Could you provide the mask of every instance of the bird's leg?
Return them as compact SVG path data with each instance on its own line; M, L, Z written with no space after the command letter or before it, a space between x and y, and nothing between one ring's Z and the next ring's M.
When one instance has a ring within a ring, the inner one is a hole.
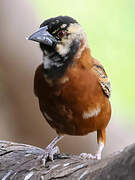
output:
M101 155L104 147L104 143L103 142L99 142L98 145L98 149L96 154L95 154L93 159L101 160Z
M54 145L56 144L56 143L61 140L64 136L58 136L54 138L51 142L45 149L45 151L41 159L42 161L43 166L45 166L47 159L50 159L52 162L54 158L54 155L59 153L60 151L59 152L59 147Z
M99 159L101 159L101 155L105 144L106 142L106 130L104 129L100 129L102 130L97 130L97 135L98 149L96 154L95 155L95 159L101 160Z
M106 138L106 134L105 129L100 129L102 130L97 130L97 135L98 149L96 154L94 155L85 153L81 153L80 156L81 158L86 159L93 159L100 160L101 159L101 155L105 144Z

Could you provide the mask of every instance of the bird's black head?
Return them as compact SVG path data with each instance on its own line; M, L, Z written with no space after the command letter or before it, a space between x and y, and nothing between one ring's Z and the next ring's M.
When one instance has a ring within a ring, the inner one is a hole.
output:
M40 26L40 28L46 26L48 26L48 31L51 33L53 33L53 31L58 30L61 28L63 29L67 29L66 28L67 27L71 24L78 23L76 20L71 17L67 16L59 16L57 17L48 19L43 22ZM65 28L63 27L64 28L61 27L64 23L65 27Z
M77 21L70 17L66 16L59 16L57 17L48 19L43 22L40 26L40 28L45 27L49 28L48 29L47 31L56 39L53 42L52 46L47 46L46 44L42 43L40 43L40 46L43 51L46 50L51 51L53 47L54 48L57 43L61 43L59 42L61 41L63 37L68 35L67 28L68 28L70 24L74 24L76 23L77 25Z
M84 32L78 22L72 18L67 16L60 16L46 20L40 25L40 29L29 37L29 40L32 40L40 43L40 46L43 52L43 60L45 72L48 76L58 76L60 77L66 70L69 65L73 63L73 58L77 52L81 44L82 39L86 39L86 37Z

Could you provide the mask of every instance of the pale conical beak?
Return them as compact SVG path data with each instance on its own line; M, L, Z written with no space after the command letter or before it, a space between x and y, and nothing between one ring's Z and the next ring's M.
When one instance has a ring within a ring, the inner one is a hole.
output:
M41 28L36 32L34 33L27 39L30 40L34 41L45 44L45 45L54 46L52 45L56 44L57 40L47 31L48 27L46 26L45 26Z

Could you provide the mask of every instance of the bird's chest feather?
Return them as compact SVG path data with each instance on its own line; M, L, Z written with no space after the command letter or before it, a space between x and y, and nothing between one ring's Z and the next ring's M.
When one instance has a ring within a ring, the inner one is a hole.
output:
M78 68L73 68L68 71L67 72L63 77L58 80L54 82L52 82L48 80L45 78L45 89L46 93L44 97L45 98L45 102L49 103L51 106L52 102L57 105L57 109L59 105L62 109L62 105L67 106L69 105L72 110L73 111L77 112L77 114L85 109L87 109L90 104L92 105L94 104L93 99L93 97L94 95L96 100L98 93L99 89L100 91L100 86L98 89L97 86L98 83L95 77L90 71L88 72L87 70Z
M95 76L92 72L84 68L74 67L76 68L70 68L65 75L61 78L57 80L53 81L46 78L41 72L40 67L35 76L35 94L38 95L40 108L43 114L50 125L55 128L58 133L64 133L72 135L77 135L86 134L90 132L95 130L100 122L98 124L96 121L98 113L100 113L101 109L98 105L104 101L104 96L101 95L101 89ZM37 75L40 74L41 76Z

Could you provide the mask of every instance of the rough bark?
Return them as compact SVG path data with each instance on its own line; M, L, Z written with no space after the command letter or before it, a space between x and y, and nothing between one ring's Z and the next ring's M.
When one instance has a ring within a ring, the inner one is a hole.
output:
M55 180L61 179L66 180L70 179L81 180L85 179L96 180L135 180L135 144L130 145L122 150L111 155L103 159L98 161L94 160L81 160L78 156L74 155L69 155L61 154L56 156L54 162L48 161L45 168L41 164L40 158L43 154L45 150L33 146L4 141L0 141L0 179L3 180L30 180L28 179L35 180L50 180L57 179Z

